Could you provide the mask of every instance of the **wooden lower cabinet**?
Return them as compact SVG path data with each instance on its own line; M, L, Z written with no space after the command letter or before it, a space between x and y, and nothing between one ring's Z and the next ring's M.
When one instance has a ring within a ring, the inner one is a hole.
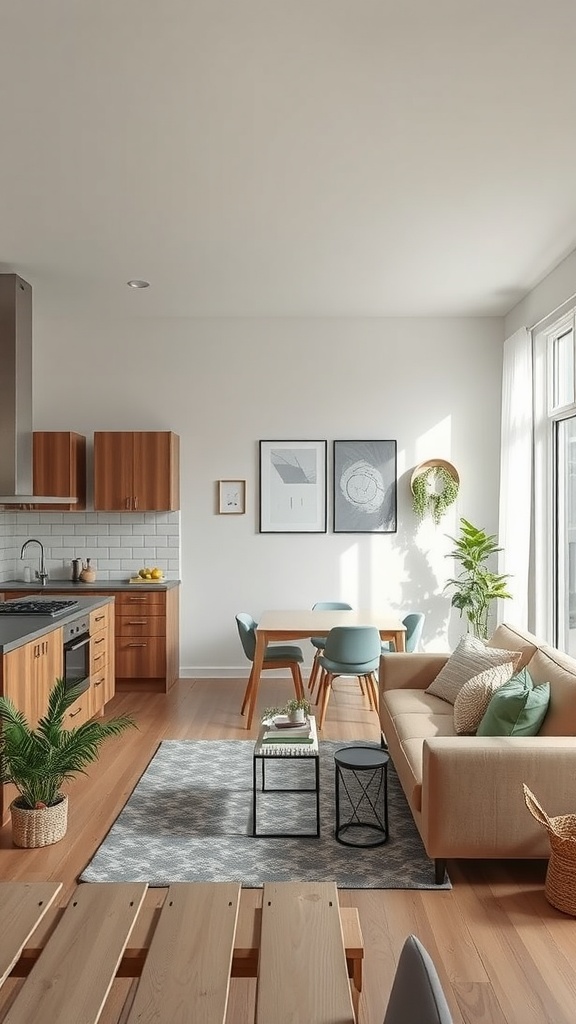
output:
M118 690L145 690L167 692L176 681L179 673L179 588L172 588L165 591L117 591L115 600L116 662L116 685Z
M3 658L2 675L2 694L11 699L18 709L22 711L32 728L36 728L39 720L46 712L49 693L58 677L62 677L63 667L63 629L57 629L36 640L5 654Z
M11 699L17 708L23 712L32 728L36 728L39 720L47 710L49 694L55 682L63 673L63 629L59 628L0 657L0 692ZM106 704L115 693L114 604L108 603L90 612L91 647L90 652L90 686L67 710L64 720L65 727L72 728L84 723L96 715L102 715ZM16 795L16 789L10 785L0 786L0 824L6 820L10 802ZM11 593L10 598L23 595ZM30 596L30 592L23 592L24 596Z
M63 724L64 728L74 728L86 722L94 716L92 708L92 690L88 689L78 697L76 701L68 708L64 717Z
M22 711L31 727L36 729L39 719L46 713L49 693L58 677L63 675L63 629L56 629L43 637L4 654L1 659L1 692L13 702L18 709ZM10 784L0 785L0 825L7 821L11 801L18 795L15 787Z
M179 586L165 590L142 591L135 585L129 590L90 590L90 596L115 597L113 618L110 604L105 606L108 610L108 628L115 639L107 644L106 666L96 657L102 646L98 642L98 624L91 616L91 656L97 660L92 662L92 674L97 680L97 687L104 686L108 695L104 700L104 704L118 691L135 691L167 692L179 678ZM30 591L4 593L5 598L30 597ZM70 598L70 591L59 592L51 589L50 596ZM103 706L100 702L91 714L97 714ZM98 609L94 616L102 614L102 609Z
M103 713L105 704L114 696L115 690L114 612L114 606L109 604L92 612L90 616L90 636L91 690L92 716Z

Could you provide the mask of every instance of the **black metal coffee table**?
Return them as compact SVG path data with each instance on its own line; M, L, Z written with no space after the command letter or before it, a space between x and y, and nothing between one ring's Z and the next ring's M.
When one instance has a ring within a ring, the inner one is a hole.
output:
M270 723L263 724L255 744L253 758L252 828L252 836L266 838L297 838L318 837L320 833L320 789L319 766L319 749L315 717L309 716L313 741L305 744L287 741L286 744L264 744L262 738ZM280 831L268 832L258 831L257 821L258 792L292 793L296 794L315 793L316 831L304 832L284 832ZM266 785L266 762L271 760L314 761L314 786L306 788L270 787ZM261 765L261 781L258 787L257 766L258 760Z

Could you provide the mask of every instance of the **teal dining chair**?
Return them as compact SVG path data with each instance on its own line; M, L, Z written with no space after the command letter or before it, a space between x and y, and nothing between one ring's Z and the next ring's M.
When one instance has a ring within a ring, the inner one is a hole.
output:
M424 613L409 613L404 617L402 621L406 628L405 639L405 649L406 653L412 653L418 650L421 641L425 619L426 617ZM383 641L381 645L381 651L383 655L395 650L395 646L394 641Z
M326 636L314 636L310 638L312 644L316 649L312 665L308 682L308 686L311 696L313 696L315 688L320 679L321 671L321 667L317 659L324 649L326 640ZM346 602L332 601L324 601L314 603L312 610L341 610L348 611L352 610L352 606Z
M303 652L299 646L288 644L273 644L266 647L262 670L289 668L293 679L295 691L297 698L305 698L304 689L300 666L304 659ZM241 712L243 716L250 697L251 688L253 681L253 664L256 647L256 629L258 624L249 613L238 613L235 617L240 638L244 652L248 660L252 662L252 667L242 702Z
M381 643L378 628L370 626L336 626L327 635L324 651L318 658L322 671L318 703L320 707L319 728L323 727L333 681L338 676L356 676L365 683L371 709L376 711L378 704L378 687L377 674L381 652Z

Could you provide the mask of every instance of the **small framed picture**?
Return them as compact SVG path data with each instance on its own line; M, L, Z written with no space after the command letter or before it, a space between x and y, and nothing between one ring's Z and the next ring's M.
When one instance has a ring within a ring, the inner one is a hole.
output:
M246 480L220 480L218 492L218 510L219 514L244 514L246 510Z

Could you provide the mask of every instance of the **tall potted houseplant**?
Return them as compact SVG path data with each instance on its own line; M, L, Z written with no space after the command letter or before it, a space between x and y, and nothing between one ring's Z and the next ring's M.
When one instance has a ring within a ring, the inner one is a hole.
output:
M454 591L451 600L451 605L459 610L461 616L466 615L471 633L481 639L488 639L488 618L491 605L496 599L509 599L513 596L508 592L507 585L509 574L501 574L491 571L487 564L501 549L497 544L496 537L476 527L464 518L460 518L460 534L458 538L450 537L454 544L454 549L445 557L450 557L460 564L461 569L457 576L447 581L445 588L452 587Z
M0 782L15 784L19 794L11 804L13 839L15 845L28 848L44 846L59 841L66 834L68 799L61 791L63 783L84 772L86 767L97 759L101 745L107 738L118 735L135 724L130 716L120 716L106 721L92 720L74 728L64 728L64 715L80 694L77 688L66 688L65 679L57 679L49 695L47 714L39 721L37 729L32 729L21 711L7 697L0 697L0 719L3 727L0 733Z

